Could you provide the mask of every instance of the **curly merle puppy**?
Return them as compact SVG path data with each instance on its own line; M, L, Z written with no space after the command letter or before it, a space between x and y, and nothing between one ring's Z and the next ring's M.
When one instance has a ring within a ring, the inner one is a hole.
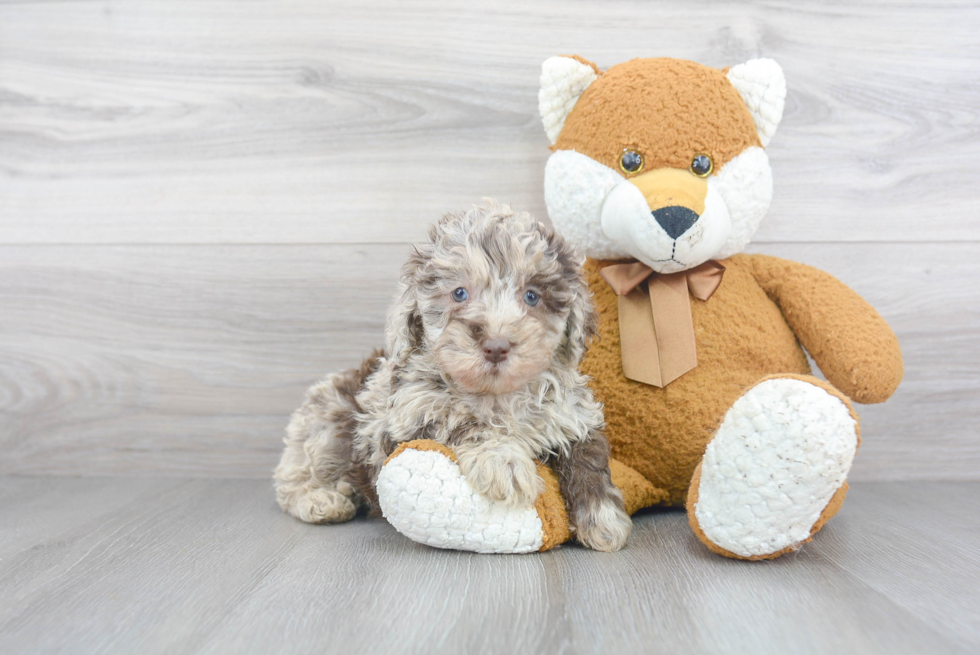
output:
M620 493L611 482L602 412L577 367L598 322L574 251L556 234L524 213L515 213L507 206L490 205L447 216L429 230L428 241L418 245L402 270L400 296L388 316L385 350L369 356L359 368L335 374L312 387L287 428L285 451L275 473L277 499L285 512L310 523L342 522L377 508L376 481L383 463L399 443L422 437L452 447L464 476L476 491L491 499L514 505L531 505L543 488L534 460L545 462L556 471L577 539L591 548L610 552L622 548L632 528Z

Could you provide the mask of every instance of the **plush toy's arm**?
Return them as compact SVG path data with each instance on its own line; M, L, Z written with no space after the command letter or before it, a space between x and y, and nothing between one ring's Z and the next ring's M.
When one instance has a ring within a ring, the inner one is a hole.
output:
M830 274L802 264L764 255L748 255L755 278L768 295L780 308L790 326L828 380L849 397L860 403L877 403L886 401L899 385L903 375L903 360L898 340L883 318L860 296Z

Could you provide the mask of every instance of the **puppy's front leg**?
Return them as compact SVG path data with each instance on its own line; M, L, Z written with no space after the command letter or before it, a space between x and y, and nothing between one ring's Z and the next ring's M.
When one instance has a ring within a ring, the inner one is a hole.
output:
M481 442L460 444L454 448L461 471L471 486L479 493L485 497L517 507L533 505L538 496L544 489L544 484L537 472L537 467L529 451L522 444L501 440L491 440Z
M597 550L610 552L619 550L624 546L631 532L632 522L625 510L621 493L612 483L608 461L609 455L608 442L602 432L594 431L586 439L573 443L566 456L558 455L552 458L550 462L558 477L561 490L567 506L570 520L579 541L587 547Z

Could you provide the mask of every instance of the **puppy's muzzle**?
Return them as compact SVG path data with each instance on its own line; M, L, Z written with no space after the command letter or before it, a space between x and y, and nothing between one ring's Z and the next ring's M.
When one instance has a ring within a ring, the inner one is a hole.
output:
M485 339L481 342L481 346L485 360L495 364L505 361L511 348L512 344L508 341L504 339L494 338L496 339Z

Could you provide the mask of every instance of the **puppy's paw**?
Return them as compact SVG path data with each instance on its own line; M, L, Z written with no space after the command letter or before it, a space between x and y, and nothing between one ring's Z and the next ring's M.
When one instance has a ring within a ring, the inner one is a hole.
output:
M289 513L307 523L337 523L349 521L356 515L356 507L348 497L339 491L321 488L315 488L309 490L295 499L292 505L286 509Z
M537 468L533 460L513 453L489 450L475 452L469 455L460 454L458 458L460 467L466 479L475 491L488 498L516 507L525 507L533 505L538 496L544 489L544 484L537 472Z
M577 538L584 545L595 550L607 552L619 551L625 544L631 532L632 522L620 503L616 503L610 500L605 500L589 510L583 509L577 513L575 524Z

